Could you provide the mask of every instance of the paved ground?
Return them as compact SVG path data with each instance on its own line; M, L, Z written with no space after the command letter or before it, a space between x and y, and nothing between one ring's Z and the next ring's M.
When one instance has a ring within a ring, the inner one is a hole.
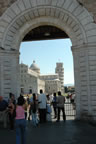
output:
M54 122L40 125L37 127L36 128L32 126L32 125L28 123L27 128L27 136L26 134L27 140L27 144L96 144L96 127L90 125L84 122L77 122L73 120L68 120L64 123L62 120L60 123ZM7 129L3 129L1 126L0 131L0 144L14 144L16 143L15 138L15 131L11 131Z

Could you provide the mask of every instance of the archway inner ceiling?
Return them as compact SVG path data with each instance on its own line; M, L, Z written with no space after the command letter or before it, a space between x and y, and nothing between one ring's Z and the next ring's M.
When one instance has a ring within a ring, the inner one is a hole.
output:
M67 34L63 31L62 30L57 28L53 26L40 26L36 28L31 30L28 34L24 37L23 42L29 41L44 40L60 39L62 39L69 38Z

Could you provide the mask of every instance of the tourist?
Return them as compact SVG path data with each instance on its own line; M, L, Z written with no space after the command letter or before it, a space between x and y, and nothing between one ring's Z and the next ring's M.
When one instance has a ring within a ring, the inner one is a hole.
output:
M2 98L4 97L0 96L0 111L5 111L7 109L8 105L7 101Z
M29 99L28 112L28 121L30 121L30 118L32 114L32 105L31 105L33 101L33 94Z
M25 118L27 121L27 114L28 106L28 102L29 101L25 100Z
M16 105L16 102L15 97L13 93L9 93L9 100L8 101L9 103L11 98L11 102L15 105Z
M25 98L24 100L23 96L20 96L18 99L17 105L16 108L16 116L15 120L16 124L16 144L26 144L26 126L25 113L24 108L25 110Z
M30 122L31 110L31 105L29 103L28 108L28 121Z
M63 119L65 123L66 119L64 106L65 101L65 97L61 95L61 92L59 90L58 95L57 101L58 113L57 122L61 121L60 120L60 114L61 110L63 114Z
M35 93L33 93L33 102L31 103L32 113L32 124L35 126L39 125L38 124L38 118L37 114L38 110L38 101Z
M8 104L6 100L5 101L1 95L0 97L0 120L2 120L4 124L4 128L8 127L7 126L8 116Z
M54 93L52 102L53 106L54 114L54 118L57 118L57 98L56 93Z
M38 97L39 109L39 113L40 123L45 123L46 121L46 109L47 99L45 93L44 95L42 88L40 91L40 95Z
M46 117L47 122L48 121L52 121L51 116L52 111L51 106L51 102L49 94L47 96L47 104Z
M14 105L12 100L10 99L8 106L9 116L9 118L10 130L14 130L14 124L15 116L14 115L15 105Z
M10 93L9 94L8 107L9 113L9 117L10 129L13 130L14 128L14 123L15 117L14 112L16 107L16 103L14 94Z
M30 99L28 94L27 96L27 100L28 106L30 103Z

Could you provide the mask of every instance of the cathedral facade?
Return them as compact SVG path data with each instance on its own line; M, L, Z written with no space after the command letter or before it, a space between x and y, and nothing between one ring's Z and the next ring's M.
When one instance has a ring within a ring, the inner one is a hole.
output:
M63 89L64 90L64 85L62 86L62 81L60 80L65 78L63 78L64 76L64 74L63 74L61 79L61 77L60 72L61 72L59 68L59 72L57 71L53 74L40 74L40 69L35 62L34 60L32 64L29 68L28 65L26 65L22 63L20 65L20 92L23 94L37 93L38 94L41 88L46 94L51 94L55 92L61 91L62 89L63 86ZM58 66L58 64L62 66L63 71L64 73L63 65L63 63L59 63L57 64ZM57 65L56 68L57 69ZM64 91L62 91L63 93Z

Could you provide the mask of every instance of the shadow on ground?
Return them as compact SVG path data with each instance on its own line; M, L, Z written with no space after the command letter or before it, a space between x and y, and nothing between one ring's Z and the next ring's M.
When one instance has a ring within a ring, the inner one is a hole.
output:
M37 127L33 127L31 123L27 122L27 126L26 131L27 131L26 135L27 139L27 144L96 144L96 127L92 126L87 123L78 121L67 120L65 123L62 121L58 123L59 122L52 122L44 124L41 124ZM11 131L7 129L2 128L2 125L0 128L0 144L14 144L16 143L15 138L15 131Z

